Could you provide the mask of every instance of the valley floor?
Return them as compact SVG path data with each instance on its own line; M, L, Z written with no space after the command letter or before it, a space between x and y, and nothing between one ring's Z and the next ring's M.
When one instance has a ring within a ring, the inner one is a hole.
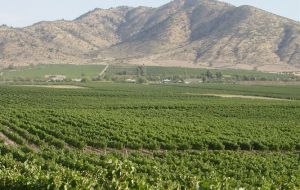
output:
M44 88L28 85L22 86L0 85L0 189L169 189L300 189L300 140L300 87L296 85L287 86L272 85L204 84L195 85L173 84L135 84L90 82L74 86L54 86L60 88Z

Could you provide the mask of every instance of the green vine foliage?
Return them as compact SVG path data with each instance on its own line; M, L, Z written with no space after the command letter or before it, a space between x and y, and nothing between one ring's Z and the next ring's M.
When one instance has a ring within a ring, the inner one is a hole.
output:
M117 189L190 190L250 190L254 189L269 190L300 190L300 159L299 155L300 145L300 119L299 86L253 86L206 84L201 86L167 85L154 85L86 83L84 89L57 89L11 86L0 86L0 189L95 189L112 190ZM257 96L271 96L285 100L234 99L209 96L214 93L228 94L227 93Z

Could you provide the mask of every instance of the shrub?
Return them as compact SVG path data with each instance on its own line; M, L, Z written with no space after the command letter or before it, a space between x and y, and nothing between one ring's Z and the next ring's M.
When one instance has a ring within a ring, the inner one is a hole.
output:
M63 141L56 139L52 138L49 142L52 146L53 145L58 148L64 148L64 144L65 145Z
M89 79L85 77L83 78L82 78L81 82L84 83L90 82L89 81Z
M123 143L115 141L111 141L108 143L108 147L112 148L123 149L124 147Z
M146 83L147 83L147 79L143 77L139 77L137 80L137 83L141 84Z
M98 142L100 141L95 142L91 141L87 143L89 144L88 145L93 147L96 148L106 148L107 147L107 143L104 141L102 141Z
M66 137L65 140L67 143L75 147L80 149L84 148L86 144L83 142L76 139L70 137Z
M239 145L240 149L243 150L251 150L251 148L252 148L250 143L248 142L240 142Z
M227 141L222 143L224 144L226 150L238 150L239 149L239 145L236 145L238 144L231 142Z
M252 141L252 146L253 150L262 150L260 151L266 150L269 148L263 144L264 143L254 141L253 143Z
M269 144L268 146L269 150L274 151L279 151L280 150L280 146L277 144Z
M176 150L177 146L176 148L176 145L169 142L170 143L163 143L161 146L162 149L167 150Z
M133 142L129 142L131 143L127 143L126 146L127 148L134 149L141 149L142 147L143 146L139 143Z
M160 149L160 148L159 144L155 142L150 142L152 143L149 143L142 146L146 149L152 150L156 150Z
M282 144L280 147L281 150L286 151L290 151L294 149L293 145L289 144Z
M180 143L182 144L178 144L177 147L178 150L189 150L191 147L191 145L187 143Z
M33 150L26 146L22 146L20 149L22 152L27 153L33 153Z
M212 141L208 143L208 149L211 150L224 150L225 146L221 143L218 141Z
M192 149L197 150L207 150L208 148L208 147L205 143L201 142L194 142L192 145Z

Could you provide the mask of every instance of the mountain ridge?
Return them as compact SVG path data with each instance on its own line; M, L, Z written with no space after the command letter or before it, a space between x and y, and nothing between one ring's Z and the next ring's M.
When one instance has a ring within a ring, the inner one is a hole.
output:
M236 7L227 3L211 0L175 0L158 8L144 7L129 7L123 6L107 9L95 9L84 14L73 20L42 21L23 28L15 28L4 26L0 26L0 67L6 67L11 64L18 65L60 63L74 63L78 64L93 63L107 63L116 64L120 63L188 67L204 67L246 69L268 71L300 71L300 23L251 6L242 6Z

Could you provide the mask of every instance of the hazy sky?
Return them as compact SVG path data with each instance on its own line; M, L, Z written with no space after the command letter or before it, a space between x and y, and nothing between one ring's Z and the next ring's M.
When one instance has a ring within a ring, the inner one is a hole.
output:
M146 6L156 7L169 2L171 0L0 0L0 25L5 24L10 26L19 27L30 25L41 20L74 19L84 13L95 8L108 8L122 5L135 6L141 5ZM247 4L255 6L274 13L280 15L291 18L300 22L300 0L222 0L238 6Z

